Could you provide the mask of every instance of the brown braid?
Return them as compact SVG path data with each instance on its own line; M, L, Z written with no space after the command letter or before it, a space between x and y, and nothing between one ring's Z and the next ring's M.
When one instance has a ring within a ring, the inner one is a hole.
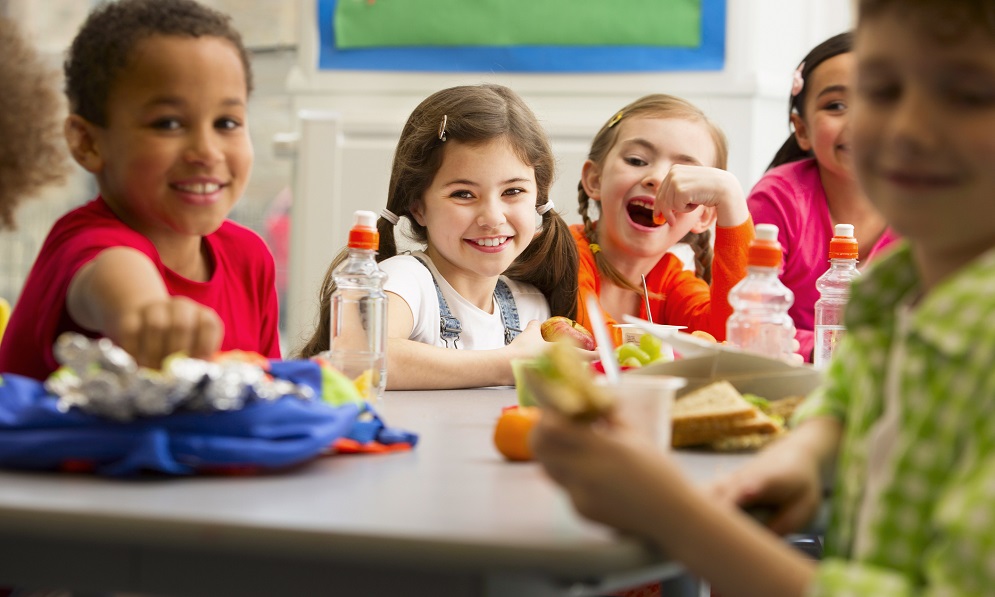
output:
M694 252L695 272L696 276L704 280L706 283L711 284L712 278L712 266L714 254L711 237L711 230L706 230L700 233L689 232L681 241L690 245Z

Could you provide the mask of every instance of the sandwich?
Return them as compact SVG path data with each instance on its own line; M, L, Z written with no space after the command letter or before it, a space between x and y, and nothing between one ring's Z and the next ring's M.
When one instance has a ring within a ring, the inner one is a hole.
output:
M718 381L703 387L676 400L672 413L673 426L672 435L672 447L682 447L714 444L730 438L752 435L775 436L783 431L783 424L768 415L747 400L727 381Z
M520 383L524 383L527 389L542 408L554 410L565 416L580 421L593 421L609 413L614 407L614 397L603 387L596 384L588 363L579 357L572 346L562 342L554 342L535 362L522 369Z

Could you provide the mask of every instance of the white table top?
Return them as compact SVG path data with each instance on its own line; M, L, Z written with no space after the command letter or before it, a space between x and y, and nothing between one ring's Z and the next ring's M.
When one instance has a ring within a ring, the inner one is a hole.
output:
M325 458L295 470L269 476L170 478L118 480L82 475L0 472L0 526L4 532L130 545L206 549L331 560L369 560L428 568L536 570L568 578L615 573L664 563L660 556L640 543L578 518L563 493L532 463L506 463L493 447L491 435L501 407L515 403L514 390L504 389L388 393L383 411L389 424L419 433L421 441L412 452L380 455L342 455ZM697 483L740 464L744 457L678 451L679 463Z

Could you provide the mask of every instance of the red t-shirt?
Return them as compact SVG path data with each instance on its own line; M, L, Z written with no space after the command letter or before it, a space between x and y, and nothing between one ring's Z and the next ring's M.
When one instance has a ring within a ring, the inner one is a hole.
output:
M0 372L18 374L42 380L59 367L52 350L55 339L64 331L75 331L94 337L94 333L79 327L68 314L66 304L68 286L79 269L109 247L129 247L141 251L155 263L171 296L185 296L215 310L224 323L225 333L221 349L254 351L271 358L280 358L274 259L262 239L254 232L227 219L217 231L203 238L215 268L211 279L205 282L190 281L165 267L151 241L122 222L108 207L101 197L68 213L56 222L45 241L26 281L0 345Z

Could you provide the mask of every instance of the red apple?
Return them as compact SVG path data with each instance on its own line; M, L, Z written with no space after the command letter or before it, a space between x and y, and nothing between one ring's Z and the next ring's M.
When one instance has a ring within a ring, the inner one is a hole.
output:
M567 341L585 350L595 350L596 346L596 342L591 332L575 321L565 316L553 316L545 321L541 326L541 333L543 338L547 341Z

